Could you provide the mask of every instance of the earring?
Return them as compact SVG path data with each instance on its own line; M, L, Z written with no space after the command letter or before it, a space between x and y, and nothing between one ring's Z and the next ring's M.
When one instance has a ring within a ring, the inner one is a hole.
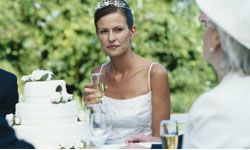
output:
M212 47L208 50L211 52L215 51L214 50L214 48Z

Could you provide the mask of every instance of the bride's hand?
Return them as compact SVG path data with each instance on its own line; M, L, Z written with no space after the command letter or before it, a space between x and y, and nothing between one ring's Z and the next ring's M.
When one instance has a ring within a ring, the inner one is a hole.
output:
M84 87L83 94L83 100L86 105L99 103L102 96L102 95L98 90L94 88L94 84L92 83L88 83L90 84L86 84Z
M159 142L160 140L160 138L159 137L155 137L142 134L137 134L139 135L132 136L126 139L125 142L126 143L133 143L148 142Z

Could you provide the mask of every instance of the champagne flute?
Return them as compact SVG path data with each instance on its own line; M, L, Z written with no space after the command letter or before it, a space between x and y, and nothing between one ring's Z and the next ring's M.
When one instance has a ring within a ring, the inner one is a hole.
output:
M162 142L162 148L165 149L177 149L178 147L179 142L178 133L178 125L177 121L173 120L163 120L162 122L161 120L160 129L160 134Z
M92 74L91 74L93 85L94 88L98 90L101 94L101 96L98 100L97 98L97 101L101 101L105 91L105 86L103 81L102 80L102 74L100 73L94 73Z
M93 88L99 91L100 93L100 97L93 99L93 102L97 102L98 103L89 105L87 106L91 109L91 113L98 112L102 111L101 105L102 101L102 98L104 94L105 90L105 86L103 81L102 80L102 74L100 73L95 73L91 74L92 84L93 82Z

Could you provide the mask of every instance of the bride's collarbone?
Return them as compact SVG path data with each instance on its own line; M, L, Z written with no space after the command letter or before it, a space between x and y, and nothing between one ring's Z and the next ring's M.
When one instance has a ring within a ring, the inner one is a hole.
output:
M126 98L135 97L140 95L144 95L144 94L149 92L149 90L146 81L142 83L137 81L138 82L131 81L127 82L123 81L125 82L113 82L108 85L109 88L108 89L106 92L106 94L111 96L112 97L123 99Z
M141 70L137 69L139 70L134 70L128 71L124 73L112 73L108 74L108 78L106 78L112 81L119 82L125 82L133 80L139 78L137 77L141 78L145 77L145 73L144 70L140 69Z

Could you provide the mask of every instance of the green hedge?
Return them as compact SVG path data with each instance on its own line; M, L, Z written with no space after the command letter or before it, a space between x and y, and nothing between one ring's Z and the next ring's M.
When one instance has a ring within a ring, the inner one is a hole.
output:
M92 68L106 61L106 56L102 51L95 34L95 28L93 22L93 16L96 0L52 0L48 1L44 0L0 0L0 47L1 51L0 56L0 67L15 73L20 80L22 75L30 74L34 69L48 69L55 73L57 79L63 79L66 81L68 90L80 99L84 83L88 82ZM186 112L198 95L215 85L217 81L213 71L202 58L201 44L202 40L201 27L197 19L199 12L192 0L127 0L133 10L137 31L137 36L133 42L133 47L135 51L145 57L161 63L165 66L169 73L172 108L172 112ZM22 84L19 79L20 93L22 93Z

